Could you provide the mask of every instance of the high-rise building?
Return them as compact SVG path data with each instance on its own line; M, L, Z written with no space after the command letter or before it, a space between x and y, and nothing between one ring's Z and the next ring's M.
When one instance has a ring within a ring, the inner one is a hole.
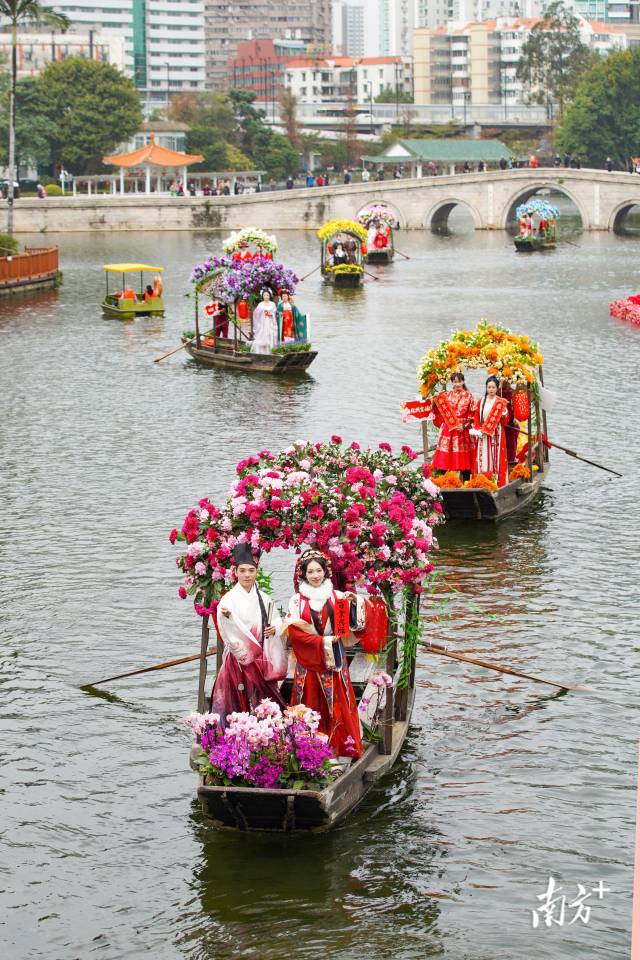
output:
M339 56L363 56L365 52L365 32L366 0L334 0L333 9L333 52Z
M228 76L227 63L236 57L238 42L246 40L271 39L276 40L290 39L303 41L310 54L329 55L331 51L332 17L332 0L204 0L206 31L206 67L207 87L214 89L225 89Z
M96 0L90 5L80 5L77 0L41 0L44 6L52 7L69 17L73 28L82 28L84 32L97 31L106 36L113 35L123 37L125 45L125 69L140 89L146 91L152 99L166 99L170 92L203 88L205 83L205 55L204 0Z

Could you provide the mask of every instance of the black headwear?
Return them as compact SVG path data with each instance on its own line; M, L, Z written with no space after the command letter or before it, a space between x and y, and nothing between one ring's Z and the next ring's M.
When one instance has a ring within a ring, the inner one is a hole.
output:
M233 548L232 555L235 567L244 564L247 564L257 567L259 562L260 554L260 550L252 551L250 544L243 542L244 543L239 543Z

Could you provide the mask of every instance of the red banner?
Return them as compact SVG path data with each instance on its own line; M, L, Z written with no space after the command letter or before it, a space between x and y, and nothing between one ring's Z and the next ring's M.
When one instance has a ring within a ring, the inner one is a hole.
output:
M451 429L461 426L461 422L454 411L447 393L444 391L433 397L433 402L447 427Z
M425 419L431 416L433 405L431 400L413 400L402 403L400 408L402 413L402 422Z
M334 609L334 635L337 637L345 637L350 633L349 622L350 601L345 598L336 598Z

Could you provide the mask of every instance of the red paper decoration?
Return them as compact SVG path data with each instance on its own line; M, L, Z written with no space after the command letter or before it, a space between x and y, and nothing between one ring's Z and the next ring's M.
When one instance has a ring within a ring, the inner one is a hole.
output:
M386 641L388 630L388 616L386 604L380 597L367 598L366 605L366 618L364 630L356 632L362 650L366 653L379 653Z

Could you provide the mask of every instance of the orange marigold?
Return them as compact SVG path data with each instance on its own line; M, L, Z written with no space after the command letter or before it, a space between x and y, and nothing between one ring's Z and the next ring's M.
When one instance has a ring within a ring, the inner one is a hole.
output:
M438 476L432 476L431 479L437 486L443 489L461 488L463 484L457 471L448 471Z
M523 463L519 463L509 472L509 481L512 482L518 479L528 480L531 475L529 468Z
M463 487L470 489L482 489L494 491L498 489L498 485L495 481L490 479L483 474L478 474L465 483Z

